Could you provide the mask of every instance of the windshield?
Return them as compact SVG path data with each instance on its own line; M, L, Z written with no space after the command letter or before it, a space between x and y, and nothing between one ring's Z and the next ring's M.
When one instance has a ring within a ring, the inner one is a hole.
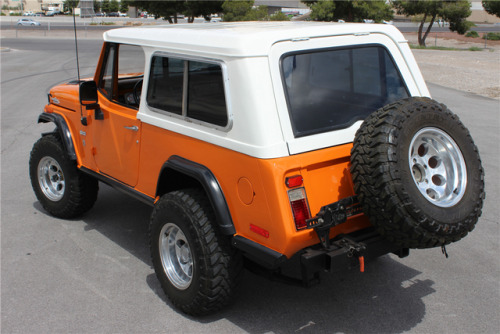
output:
M281 65L289 112L295 137L310 135L348 127L358 120L362 120L371 113L387 104L409 96L408 91L392 59L385 48L375 45L359 47L326 49L297 53L290 53L283 56Z

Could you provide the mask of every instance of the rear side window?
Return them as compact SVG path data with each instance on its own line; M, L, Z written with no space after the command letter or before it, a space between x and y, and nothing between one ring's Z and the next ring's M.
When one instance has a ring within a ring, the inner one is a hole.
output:
M152 57L151 69L147 95L147 104L157 111L181 115L191 119L224 127L228 124L228 120L222 70L219 64L197 61L186 60L158 55Z
M282 59L282 72L289 112L295 137L305 136L348 127L358 120L362 120L372 112L387 104L409 96L408 91L392 59L386 49L380 46L367 46L365 47L328 49L304 53L286 54Z

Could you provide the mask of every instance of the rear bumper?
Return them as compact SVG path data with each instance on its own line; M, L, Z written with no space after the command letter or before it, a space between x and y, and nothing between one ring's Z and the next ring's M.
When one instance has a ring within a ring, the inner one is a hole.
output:
M401 257L406 257L409 253L409 249L396 246L391 243L378 234L374 228L369 228L346 235L341 235L329 241L328 247L324 247L320 244L304 249L288 260L285 255L281 254L240 236L233 237L233 246L241 250L247 258L253 262L274 273L274 276L290 276L283 274L282 267L295 267L295 272L300 268L299 279L302 285L309 286L319 281L319 274L322 272L335 272L360 267L360 264L389 253L393 253ZM286 277L286 281L290 281L291 277Z
M363 265L364 261L369 261L386 254L391 253L398 255L400 257L405 257L409 255L409 249L396 246L391 243L378 234L373 227L347 235L343 235L331 240L328 248L309 248L304 250L300 257L302 273L302 278L306 282L316 279L317 273L321 271L332 272L340 271L348 269L357 268Z

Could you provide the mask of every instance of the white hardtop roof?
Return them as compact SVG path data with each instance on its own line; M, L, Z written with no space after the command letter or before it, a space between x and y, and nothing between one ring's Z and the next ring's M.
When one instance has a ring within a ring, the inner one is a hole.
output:
M104 41L131 44L167 49L178 52L182 51L234 57L265 56L269 54L270 49L273 44L282 41L300 40L339 35L344 35L380 33L389 36L397 43L406 41L402 34L394 26L383 24L344 23L309 22L238 22L234 23L175 24L155 26L112 29L104 33Z

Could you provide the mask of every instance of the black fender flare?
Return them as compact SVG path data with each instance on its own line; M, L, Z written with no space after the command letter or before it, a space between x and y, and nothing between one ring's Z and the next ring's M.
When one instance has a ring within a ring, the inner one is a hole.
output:
M58 114L50 113L41 113L38 119L38 123L49 123L51 122L55 124L59 133L65 149L68 156L71 160L77 160L77 157L75 148L70 130L64 117Z
M205 166L178 156L173 155L167 160L162 167L159 178L169 169L193 178L201 184L207 195L213 208L220 231L225 235L234 235L236 232L225 197L218 181L212 172ZM159 194L159 189L157 185L157 194Z

